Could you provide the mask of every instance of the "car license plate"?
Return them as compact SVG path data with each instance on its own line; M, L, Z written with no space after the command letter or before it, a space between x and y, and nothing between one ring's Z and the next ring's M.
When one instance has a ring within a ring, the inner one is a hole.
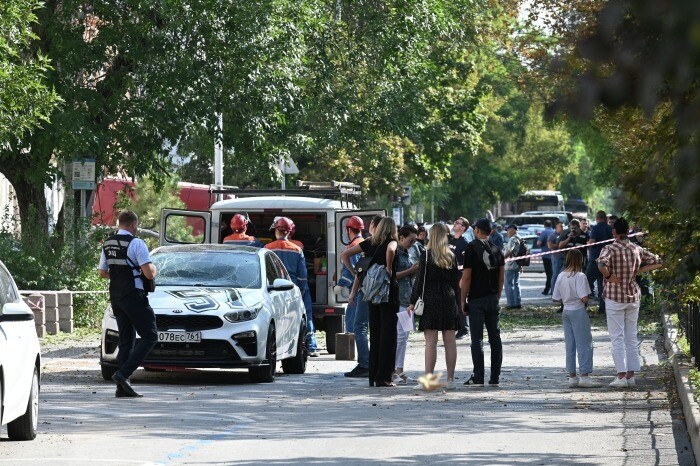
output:
M158 331L158 341L165 343L197 343L201 342L201 331L192 332L180 331Z

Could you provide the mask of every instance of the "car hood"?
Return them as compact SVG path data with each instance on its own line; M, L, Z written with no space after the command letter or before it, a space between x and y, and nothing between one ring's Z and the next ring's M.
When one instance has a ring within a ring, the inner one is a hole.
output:
M207 313L223 311L234 309L243 309L255 307L264 299L262 291L257 289L206 287L186 287L180 286L174 287L164 286L159 288L154 292L149 294L149 303L155 311L175 311L185 313Z

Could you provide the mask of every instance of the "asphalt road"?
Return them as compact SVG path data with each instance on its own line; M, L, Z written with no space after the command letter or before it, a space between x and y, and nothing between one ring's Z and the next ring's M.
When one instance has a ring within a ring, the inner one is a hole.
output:
M394 388L369 388L364 380L344 378L342 374L355 365L326 354L311 361L305 376L279 376L273 384L250 384L245 371L196 371L160 373L137 371L133 378L135 388L146 395L141 399L114 399L114 385L101 380L94 338L74 348L48 349L44 354L44 376L41 394L39 436L32 442L9 442L4 428L0 437L0 464L72 465L223 464L459 464L694 465L694 460L682 416L676 405L670 373L658 336L643 337L639 348L645 367L635 389L619 391L606 388L614 373L606 331L595 328L594 376L606 385L600 389L568 389L565 381L563 334L558 327L504 332L504 368L501 387L470 388L461 386L472 370L467 338L459 342L457 391L416 392L411 384ZM524 305L548 302L540 294L545 276L536 273L523 278ZM422 335L415 334L406 359L407 373L417 377L422 371ZM438 356L438 370L445 370L442 349Z

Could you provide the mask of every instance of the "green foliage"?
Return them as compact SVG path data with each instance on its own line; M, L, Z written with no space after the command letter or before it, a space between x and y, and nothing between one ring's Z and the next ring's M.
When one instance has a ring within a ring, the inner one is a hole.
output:
M58 290L67 289L73 291L105 291L107 284L106 280L98 279L97 272L101 243L87 234L89 227L87 223L79 226L79 238L89 237L88 241L75 241L75 246L68 245L55 234L48 238L41 235L25 235L19 240L12 232L4 228L0 231L0 256L15 280L20 290ZM74 296L74 317L76 327L98 327L107 301L105 293L88 293ZM13 219L6 215L1 224L8 225Z
M31 131L48 121L48 116L60 100L55 91L45 84L44 77L50 68L49 61L45 55L31 51L30 44L36 37L31 28L37 21L35 11L43 4L37 0L4 0L0 6L0 146L8 147L16 144L25 132Z

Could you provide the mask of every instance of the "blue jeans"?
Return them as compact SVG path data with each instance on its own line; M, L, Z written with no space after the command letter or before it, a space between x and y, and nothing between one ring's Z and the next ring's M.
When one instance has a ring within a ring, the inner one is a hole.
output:
M347 304L346 313L346 331L354 333L354 337L356 346L358 366L365 368L369 368L369 346L368 339L369 317L369 304L363 300L364 293L360 289L356 295L354 305Z
M119 346L118 359L119 371L127 380L131 375L141 364L157 343L158 338L155 315L148 301L147 294L142 290L137 289L120 299L111 301L119 333ZM135 331L137 331L140 339L136 340Z
M471 353L473 364L473 372L474 378L478 381L484 381L484 372L483 335L484 325L486 326L491 352L491 366L490 381L499 381L502 363L502 343L500 335L500 310L498 302L499 300L497 295L492 295L470 300L468 302L469 321L471 332Z
M563 268L564 259L562 253L556 253L551 255L552 269L551 290L554 290L556 283L557 278L559 274Z
M565 338L566 356L566 369L571 374L576 374L576 356L578 355L579 374L587 374L592 372L593 364L593 352L592 337L589 317L585 307L575 310L564 310L562 315Z
M519 284L520 272L520 268L512 270L505 270L505 287L507 303L508 306L521 306L521 293Z
M309 289L307 287L303 295L304 304L306 312L307 324L307 328L306 343L308 352L313 352L317 351L317 343L315 337L315 329L313 321L313 312L312 301Z

